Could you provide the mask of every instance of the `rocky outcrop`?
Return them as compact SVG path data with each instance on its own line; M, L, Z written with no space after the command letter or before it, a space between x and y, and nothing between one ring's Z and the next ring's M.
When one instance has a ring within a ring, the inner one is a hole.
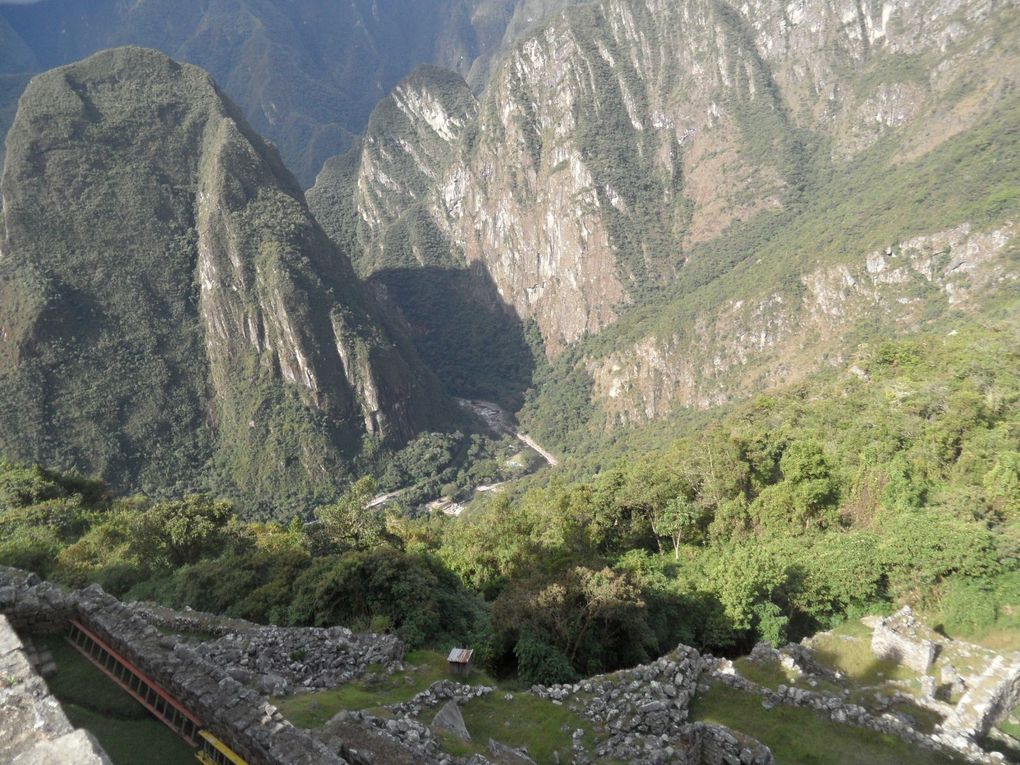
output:
M110 765L110 761L96 740L87 731L74 729L56 700L50 694L43 679L37 674L29 660L20 639L6 618L0 613L0 761L14 765Z
M839 350L857 348L846 340L865 322L879 321L908 331L920 323L925 313L947 308L976 312L984 298L1015 283L1018 277L1011 264L1010 250L1017 231L1014 223L988 231L976 231L967 223L951 229L914 237L884 249L863 254L841 265L814 269L802 275L792 290L777 290L751 297L725 299L711 308L677 320L678 331L617 343L619 349L584 361L584 367L594 380L593 399L612 425L635 424L660 418L681 407L707 408L735 400L762 389L796 381L824 367L843 364L848 357Z
M265 497L343 481L345 467L366 434L398 446L424 428L441 425L456 414L435 380L310 215L300 189L273 149L256 136L204 72L143 49L118 49L38 77L27 90L10 136L2 189L5 223L0 267L0 351L4 396L0 404L0 445L10 455L100 474L119 488L158 488L170 479L195 485L202 465L212 460L243 493Z
M789 4L763 0L742 4L603 1L568 9L514 47L493 74L474 123L456 142L456 158L447 164L428 199L428 216L444 237L427 239L435 250L484 265L503 299L523 320L536 319L550 356L587 334L600 332L655 285L668 284L700 243L711 240L730 223L785 206L810 172L812 141L829 146L836 167L894 132L903 146L898 159L920 156L978 121L1016 82L1016 54L993 30L995 15L1011 11L986 0L964 14L959 0L903 0L874 7L819 0ZM356 188L386 188L392 176L362 160ZM394 186L390 216L409 207L399 181ZM973 101L959 97L962 80L977 83Z
M448 733L463 741L471 741L471 736L467 729L459 707L455 701L451 700L446 702L435 715L431 724L432 729L437 732Z

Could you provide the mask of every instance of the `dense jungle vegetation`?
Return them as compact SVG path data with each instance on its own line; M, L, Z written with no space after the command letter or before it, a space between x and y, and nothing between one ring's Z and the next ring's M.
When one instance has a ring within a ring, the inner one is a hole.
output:
M316 510L317 524L242 521L246 509L200 495L166 501L111 496L100 483L6 462L0 470L0 563L28 568L71 587L95 581L121 597L151 599L278 624L339 625L395 632L412 647L465 642L479 649L491 671L526 682L562 680L647 660L681 642L723 654L743 651L760 638L779 644L867 612L884 612L906 601L921 609L949 634L976 638L1020 632L1020 322L1013 311L946 335L927 334L867 348L849 372L828 372L807 383L756 398L644 455L607 462L594 476L570 481L557 476L476 504L459 518L413 517L402 509L362 510L378 487L370 475L353 484L339 501Z

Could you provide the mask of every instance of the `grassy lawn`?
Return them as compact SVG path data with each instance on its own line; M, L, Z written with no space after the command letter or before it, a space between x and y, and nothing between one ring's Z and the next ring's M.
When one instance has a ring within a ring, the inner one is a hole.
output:
M842 725L822 718L810 710L781 705L769 710L763 709L760 697L715 684L708 693L699 695L694 701L691 719L726 725L756 738L771 748L777 761L786 765L951 765L960 761L945 758L928 751L914 748L897 738L879 734L869 730Z
M457 756L469 756L476 753L488 754L488 742L490 738L514 747L526 746L530 755L540 765L572 761L572 732L580 727L586 731L585 744L590 750L595 742L590 730L591 726L565 707L526 693L514 693L512 700L505 700L505 693L497 691L469 702L461 707L466 726L473 739L469 744L451 736L440 735L440 740L447 751ZM422 721L429 724L435 711L429 710L428 717Z
M56 674L46 680L49 689L58 700L73 725L84 728L97 738L115 765L192 765L195 761L193 749L149 713L136 701L59 637L44 642L52 653L58 669Z
M780 684L800 688L822 693L838 694L842 690L835 685L823 679L815 679L813 686L804 676L797 675L791 672L778 663L769 663L754 661L746 657L734 660L734 666L739 674L749 680L761 686L776 690Z
M388 675L383 672L371 672L363 678L328 690L311 692L288 697L279 697L272 700L286 718L298 727L311 728L320 727L341 710L365 710L406 701L438 680L453 679L449 673L445 655L432 651L422 650L407 653L404 662L405 672ZM466 683L492 685L492 681L482 672L473 670Z
M1020 720L1020 706L1018 706L997 726L1001 731L1020 741L1020 724L1011 720Z
M761 686L776 689L779 684L791 685L796 678L778 663L765 663L752 660L746 657L742 657L733 661L736 671L743 677Z
M871 650L870 637L844 636L837 632L830 635L819 635L813 642L813 649L817 660L824 665L840 671L858 685L875 685L892 680L919 680L919 674L894 662L875 658Z
M872 633L872 629L864 624L858 619L849 619L838 626L831 630L833 634L863 639L870 644Z
M892 706L889 711L904 713L914 719L917 723L916 728L925 733L930 734L934 732L936 726L944 721L944 717L937 712L914 704L906 703L899 703Z

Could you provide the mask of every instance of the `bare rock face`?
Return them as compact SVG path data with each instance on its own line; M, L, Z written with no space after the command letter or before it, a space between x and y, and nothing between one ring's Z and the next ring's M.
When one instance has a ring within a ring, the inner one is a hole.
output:
M471 741L471 736L467 729L457 701L450 699L438 712L432 722L432 729L438 732L447 732L464 741Z
M0 408L0 444L9 454L99 473L123 488L189 483L209 461L241 492L273 497L301 485L324 486L340 479L365 434L397 445L451 412L437 385L308 212L300 189L273 149L256 136L203 71L142 49L116 49L36 78L25 94L10 138L2 189L5 216L0 269L0 354L4 393Z
M413 210L422 203L452 157L454 148L476 117L478 103L466 82L453 72L430 66L421 66L404 79L374 110L359 146L349 158L335 160L327 166L308 195L310 207L334 241L350 243L358 272L365 277L385 268L457 264L444 250L400 245L402 229L414 228ZM345 161L357 165L348 177L341 168Z
M649 335L584 362L594 381L593 399L613 425L635 424L660 418L680 407L704 409L748 396L756 390L799 380L825 366L845 363L839 349L855 347L843 341L865 320L879 320L907 330L919 323L924 312L935 308L977 311L983 299L1019 279L1011 265L1010 249L1016 238L1016 225L1010 224L988 231L974 231L968 223L950 229L913 237L888 248L858 255L841 265L814 269L803 274L792 289L769 290L752 298L732 297L698 313L684 322L677 321L678 331L667 335Z
M503 298L524 318L535 317L553 356L567 344L607 326L640 289L670 277L683 260L685 243L707 236L724 225L723 206L736 215L777 204L784 182L772 159L750 165L739 152L742 109L760 107L770 120L781 112L757 55L737 24L711 4L639 3L610 0L571 10L517 47L495 74L480 108L477 132L437 187L434 209L441 226L469 261L484 260ZM728 183L718 182L724 165Z
M474 117L413 173L393 174L384 159L401 155L400 136L431 130L422 110L404 109L400 130L389 132L383 119L348 171L350 217L369 230L365 272L430 263L469 263L491 283L493 295L523 322L535 321L550 359L582 339L621 325L620 333L595 342L573 368L593 382L593 402L611 426L664 417L678 408L715 406L845 360L841 344L870 310L907 332L928 309L973 310L1010 275L1005 259L1013 229L1005 217L972 225L954 214L928 227L905 225L886 242L894 251L887 264L872 265L874 242L852 245L824 261L809 250L829 234L823 231L760 262L703 294L694 294L741 264L812 201L815 188L867 161L889 172L931 155L1009 102L1020 70L1012 27L1016 4L951 0L906 0L864 5L827 0L733 3L602 0L566 9L517 43L494 70ZM672 311L655 302L673 293L691 309ZM866 198L873 190L865 185L831 191ZM393 234L396 219L406 232L387 241L378 231ZM741 239L746 223L776 221L756 229ZM947 247L963 270L937 257ZM412 195L404 177L416 179ZM881 186L881 171L868 180ZM819 219L834 212L820 206Z

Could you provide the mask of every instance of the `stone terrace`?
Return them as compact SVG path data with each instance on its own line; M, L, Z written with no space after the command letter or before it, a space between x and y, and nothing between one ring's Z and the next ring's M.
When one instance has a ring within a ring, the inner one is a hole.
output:
M45 683L32 667L23 644L7 619L0 614L0 761L14 765L110 765L110 761L98 743L87 731L73 728L57 701L50 694Z

